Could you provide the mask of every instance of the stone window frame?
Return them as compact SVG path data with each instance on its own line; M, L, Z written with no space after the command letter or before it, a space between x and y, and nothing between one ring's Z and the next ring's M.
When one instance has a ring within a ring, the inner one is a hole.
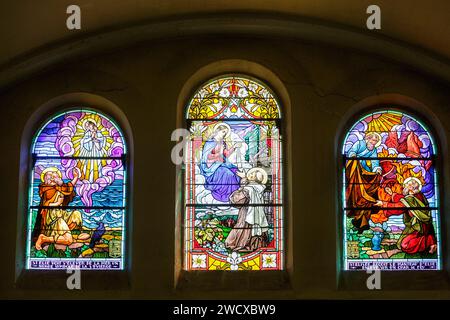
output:
M93 290L130 289L131 265L132 203L132 194L133 180L132 171L134 150L133 137L130 125L125 115L117 105L103 97L89 93L75 92L55 97L33 110L25 126L21 137L19 183L19 192L17 220L17 231L15 277L16 286L21 289L37 289L68 290L66 283L67 279L70 275L64 270L39 270L26 268L27 224L28 219L29 173L31 169L31 146L36 133L42 125L44 121L59 113L76 109L82 106L87 106L111 117L122 130L127 148L126 161L127 179L126 198L128 199L125 210L126 214L125 221L126 226L125 235L125 256L123 270L81 270L82 290Z
M184 217L183 186L184 177L181 165L176 167L176 176L175 237L174 290L179 291L200 291L231 290L239 288L241 290L278 290L283 292L292 290L293 258L292 243L292 211L290 191L288 187L290 183L291 171L290 163L291 151L289 143L291 129L290 122L290 101L288 93L283 83L272 71L261 65L247 60L232 59L213 62L197 70L185 83L178 97L177 104L177 128L186 128L185 111L191 97L202 84L211 79L234 74L246 76L260 80L273 90L278 99L283 115L281 121L282 133L284 141L283 146L283 158L285 162L283 169L283 177L284 229L285 269L277 271L191 271L183 270L183 237L182 222Z
M450 286L450 264L448 250L447 236L450 232L450 227L447 214L450 203L444 198L449 189L448 178L450 171L450 163L448 159L447 141L445 130L437 117L426 105L410 97L399 94L381 94L363 99L350 108L342 118L335 141L335 156L337 160L337 208L336 212L337 238L337 253L336 258L337 271L336 278L338 290L349 291L367 291L367 281L371 274L364 270L356 271L344 270L344 261L342 209L343 205L342 198L343 179L341 170L343 163L341 152L345 137L349 129L365 114L390 108L410 114L424 123L434 139L436 151L436 169L439 194L439 210L441 241L441 270L431 271L410 270L406 271L381 271L381 290L431 290L442 289L447 290Z

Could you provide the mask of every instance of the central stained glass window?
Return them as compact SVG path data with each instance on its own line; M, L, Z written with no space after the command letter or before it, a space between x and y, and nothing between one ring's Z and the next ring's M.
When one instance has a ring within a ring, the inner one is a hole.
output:
M282 270L284 261L283 236L283 200L281 118L280 108L276 98L270 89L259 81L243 76L225 76L209 81L196 92L188 105L186 115L190 135L186 153L185 168L184 270Z

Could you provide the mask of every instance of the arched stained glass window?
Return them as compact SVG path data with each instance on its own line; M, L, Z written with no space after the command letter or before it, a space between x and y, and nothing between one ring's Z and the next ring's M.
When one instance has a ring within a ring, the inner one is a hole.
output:
M281 119L280 109L277 101L270 89L258 81L242 76L226 76L211 81L202 86L194 95L188 106L186 115L190 134L186 157L185 174L184 270L283 270L283 256L282 146L280 129Z
M438 184L436 173L436 146L430 133L420 121L405 113L391 110L383 110L366 115L353 125L345 139L342 150L345 162L343 195L344 212L344 236L345 270L379 269L384 270L441 270Z
M27 253L27 269L64 269L68 268L91 269L109 269L120 270L124 268L124 252L126 193L127 180L126 173L126 147L124 137L119 127L108 117L90 109L80 108L57 115L45 123L37 133L32 146L32 169L29 190L29 207Z

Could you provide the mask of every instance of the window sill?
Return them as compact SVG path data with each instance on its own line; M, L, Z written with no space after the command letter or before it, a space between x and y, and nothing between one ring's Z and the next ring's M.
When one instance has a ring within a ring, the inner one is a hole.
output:
M74 275L74 273L67 273L66 270L22 270L16 280L16 288L23 289L36 289L43 290L47 289L56 290L70 290L67 286L67 281L69 277ZM82 290L125 290L130 289L130 276L128 271L118 271L104 270L100 271L84 270L80 272L80 285Z
M380 279L381 290L449 290L450 288L449 277L447 271L442 270L440 271L381 271ZM339 278L338 289L355 291L362 290L368 290L367 284L368 278L374 275L373 273L368 273L363 270L361 271L342 271ZM369 280L372 284L375 280Z
M250 291L271 290L288 291L292 290L292 287L288 271L282 271L223 271L181 271L176 287L177 291L191 290L214 291L219 291L234 290L238 289L244 291Z

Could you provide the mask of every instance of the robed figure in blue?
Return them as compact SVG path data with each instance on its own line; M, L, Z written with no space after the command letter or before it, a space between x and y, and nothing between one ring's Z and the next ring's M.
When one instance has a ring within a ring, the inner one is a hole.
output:
M210 190L213 197L215 199L222 202L229 202L229 198L232 193L240 187L240 180L238 167L230 162L228 158L235 150L238 145L228 148L224 139L230 134L230 128L227 124L223 123L216 126L210 138L204 143L200 165L200 170L205 179L205 189Z
M378 133L370 132L365 135L364 139L355 142L347 154L346 171L346 182L347 186L346 190L347 208L346 212L348 217L352 217L352 223L359 233L370 228L369 221L371 214L379 211L378 207L374 209L374 205L378 200L378 190L380 186L382 170L378 157L377 148L381 143L382 138Z

